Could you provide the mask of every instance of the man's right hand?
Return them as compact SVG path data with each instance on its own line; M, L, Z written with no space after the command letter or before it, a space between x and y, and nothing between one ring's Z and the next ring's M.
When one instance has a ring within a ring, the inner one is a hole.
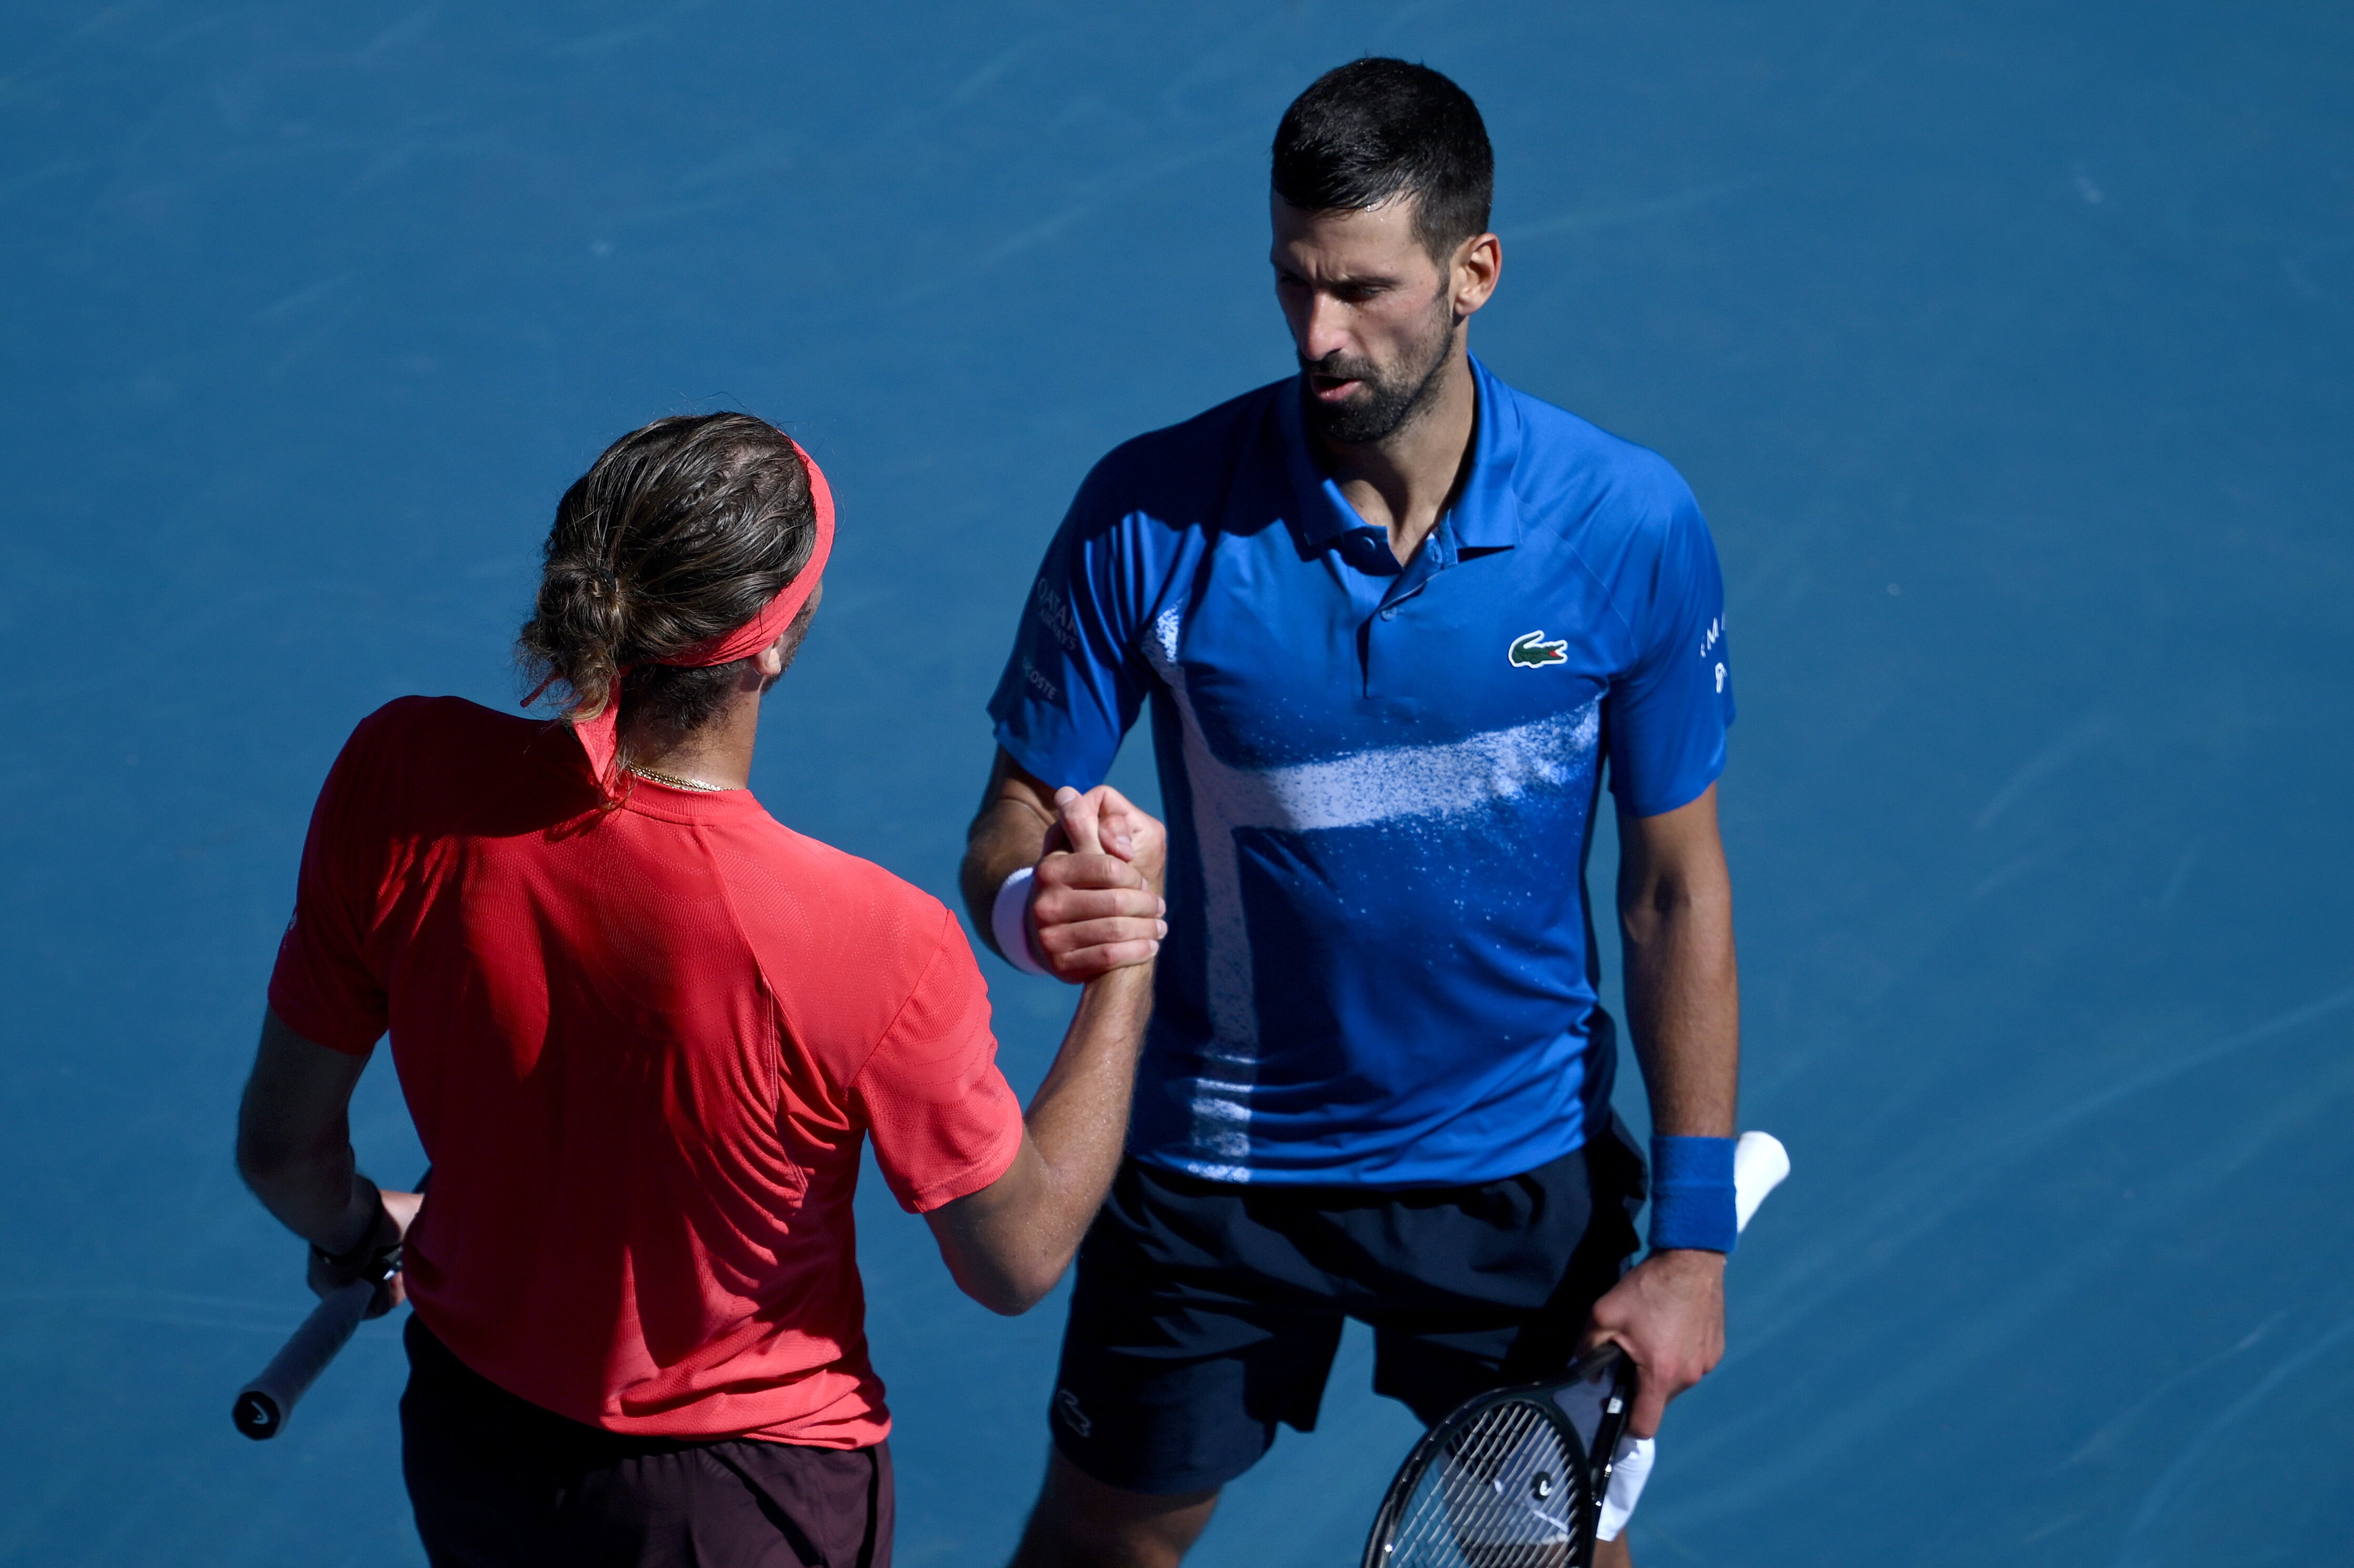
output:
M1649 1254L1595 1304L1581 1352L1609 1340L1618 1343L1641 1373L1628 1431L1638 1439L1655 1436L1669 1402L1698 1383L1720 1362L1724 1348L1723 1283L1725 1255L1712 1251L1673 1249Z
M378 1192L379 1208L364 1237L366 1251L373 1253L402 1243L422 1203L421 1192L386 1190ZM334 1268L315 1246L310 1251L306 1284L322 1298L357 1280L361 1276ZM404 1277L398 1272L379 1286L364 1315L370 1319L386 1314L407 1300ZM350 1250L360 1251L361 1244L355 1242Z
M996 1181L927 1214L945 1260L961 1288L991 1310L1011 1315L1028 1310L1060 1280L1101 1203L1119 1166L1152 991L1151 960L1166 930L1160 892L1167 852L1164 827L1107 786L1083 793L1036 785L1034 798L1013 802L991 822L987 809L975 834L981 852L967 857L968 888L1018 867L1016 833L1053 814L1033 876L1035 948L1062 980L1086 983L1061 1050L1025 1114L1025 1136L1010 1167ZM1023 790L1036 783L1023 775L1014 782Z
M1166 828L1107 784L1085 793L1063 787L1053 797L1057 816L1034 874L1030 909L1036 955L1057 978L1081 984L1115 969L1150 960L1167 931L1161 890L1167 847Z

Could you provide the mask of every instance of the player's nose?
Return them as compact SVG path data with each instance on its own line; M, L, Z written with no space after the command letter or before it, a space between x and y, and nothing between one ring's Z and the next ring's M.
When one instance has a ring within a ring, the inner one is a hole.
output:
M1335 353L1348 353L1352 347L1345 304L1320 291L1310 293L1299 327L1300 337L1299 349L1302 356L1312 364Z

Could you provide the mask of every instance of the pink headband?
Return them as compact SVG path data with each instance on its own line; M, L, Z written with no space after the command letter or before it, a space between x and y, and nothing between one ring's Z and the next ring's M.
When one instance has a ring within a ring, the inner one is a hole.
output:
M710 638L653 662L665 665L701 668L722 665L752 656L771 644L792 622L816 589L829 557L834 533L834 504L822 471L798 442L791 443L807 471L816 514L817 536L810 559L798 575L751 620L731 632ZM594 717L572 719L572 726L588 758L593 773L609 796L614 793L618 745L619 679L631 666L620 672L604 706Z

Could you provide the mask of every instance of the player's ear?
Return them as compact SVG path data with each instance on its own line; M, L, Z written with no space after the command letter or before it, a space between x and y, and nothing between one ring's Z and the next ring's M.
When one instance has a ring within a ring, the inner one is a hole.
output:
M1458 319L1469 317L1483 306L1494 292L1500 276L1500 240L1493 232L1486 232L1471 237L1456 249L1449 271L1454 291L1454 311Z
M817 583L801 610L769 646L752 656L752 662L758 673L763 693L789 667L807 636L824 595L824 583Z

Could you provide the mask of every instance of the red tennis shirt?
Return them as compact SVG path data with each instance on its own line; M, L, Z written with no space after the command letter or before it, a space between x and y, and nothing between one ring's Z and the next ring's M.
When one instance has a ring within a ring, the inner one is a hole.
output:
M532 1404L610 1430L678 1437L746 1436L842 1449L880 1442L890 1425L864 1341L851 1205L864 1138L903 1207L923 1213L990 1184L1011 1165L1023 1131L1019 1105L997 1068L985 985L958 922L939 902L875 866L784 828L746 791L696 792L637 780L624 806L604 814L583 752L569 730L451 698L397 700L361 723L331 771L315 808L269 1001L289 1028L321 1045L364 1056L388 1029L403 1092L433 1168L431 1194L408 1240L407 1286L419 1315L468 1366Z

